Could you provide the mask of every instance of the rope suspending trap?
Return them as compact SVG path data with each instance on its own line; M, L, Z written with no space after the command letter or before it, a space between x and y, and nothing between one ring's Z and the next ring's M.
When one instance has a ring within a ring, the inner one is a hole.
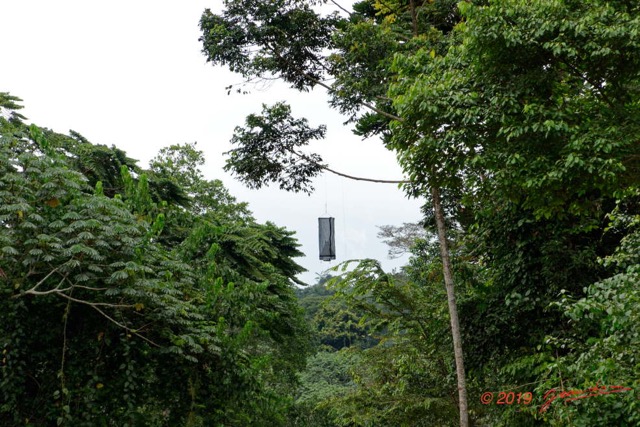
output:
M335 235L335 222L333 217L327 216L327 205L328 193L325 174L325 217L321 217L318 219L319 223L319 259L323 261L330 261L336 259ZM338 172L321 164L321 168L332 173L342 177L354 180L378 183L387 183L404 184L411 183L411 181L401 180L384 180L356 177ZM295 152L293 153L305 159L305 156Z

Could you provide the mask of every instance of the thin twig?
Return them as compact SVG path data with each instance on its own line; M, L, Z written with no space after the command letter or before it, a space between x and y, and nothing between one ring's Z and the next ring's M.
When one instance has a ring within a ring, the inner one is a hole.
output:
M346 13L350 16L353 16L353 13L348 10L339 4L334 0L330 0L330 2L334 4L337 7Z
M65 298L75 302L91 306L93 307L98 306L102 306L116 308L132 308L136 306L133 304L117 304L109 303L91 302L75 298L61 292L57 292L58 295Z
M34 290L40 286L42 284L52 275L56 272L58 271L58 267L55 268L41 280L32 288L30 289Z
M71 301L69 300L65 309L64 319L63 336L63 342L61 358L61 367L60 371L61 387L60 391L64 396L65 384L65 378L64 371L66 354L67 342L67 328L69 315L70 311Z
M106 287L102 288L97 288L81 285L73 284L72 287L75 288L85 289L95 291L105 291L109 289L109 288Z
M389 113L380 109L365 101L358 101L361 105L379 114L386 117L400 122L404 122L404 119L391 113ZM304 77L316 84L325 88L329 91L333 91L331 87L323 82L305 73Z
M32 289L30 289L16 296L31 295L46 295L62 293L69 291L73 289L73 287L61 288L57 287L46 291L36 291Z
M67 278L68 274L66 274L58 284L54 288L47 291L36 291L36 288L42 284L48 277L50 277L57 268L51 272L43 279L32 288L18 294L13 295L12 298L18 298L28 294L35 295L47 295L47 294L63 292L70 290L74 287L73 286L66 288L61 289L60 287Z
M149 339L137 333L137 332L130 328L116 321L116 320L109 316L97 307L91 304L88 304L106 318L118 326L135 335L151 344L156 347L161 348L161 346Z
M576 66L575 66L567 60L560 58L560 61L564 64L568 66L575 76L582 79L591 85L594 89L601 97L605 102L608 105L613 109L617 108L614 104L604 92L602 87L591 79L586 73L581 73Z

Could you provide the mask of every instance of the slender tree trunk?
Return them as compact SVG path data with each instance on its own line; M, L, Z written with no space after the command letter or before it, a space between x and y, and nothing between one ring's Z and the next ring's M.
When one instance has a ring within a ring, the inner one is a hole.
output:
M433 187L431 190L440 249L443 267L443 273L448 302L450 317L458 386L460 422L460 427L468 427L469 423L467 399L466 381L463 356L461 336L455 296L453 276L451 263L446 235L445 218L441 203L439 188Z
M460 427L468 427L469 423L466 382L462 345L454 286L453 274L446 235L446 230L444 213L442 208L439 188L435 186L431 190L436 224L443 268L443 273L451 322L452 337L454 348L454 357L455 359L458 388L460 423ZM412 30L414 38L418 36L417 14L415 0L410 0L410 7L412 19Z
M414 0L410 0L410 8L412 20L412 28L414 36L417 36L418 32L417 18L417 14L415 2Z

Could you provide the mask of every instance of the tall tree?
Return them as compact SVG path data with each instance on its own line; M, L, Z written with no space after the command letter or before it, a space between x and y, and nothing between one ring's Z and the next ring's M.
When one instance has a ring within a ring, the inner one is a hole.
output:
M389 120L404 122L402 117L394 114L390 99L385 96L392 73L391 66L393 54L414 49L426 40L446 46L446 35L455 23L455 13L451 3L418 6L412 1L408 4L392 2L392 8L371 2L358 3L346 19L334 14L323 17L312 9L314 2L283 0L267 3L235 0L225 2L226 10L219 16L206 10L201 19L202 41L207 59L215 64L226 65L249 80L274 76L305 92L318 85L328 90L331 104L347 116L349 121L356 122L357 133L364 135L381 135L386 142L390 135ZM327 168L318 155L301 153L299 149L310 141L324 136L324 127L310 128L305 119L292 119L288 108L280 104L270 108L264 107L262 116L251 115L247 119L246 128L237 128L233 140L239 147L232 150L227 167L240 176L241 180L257 188L269 182L279 182L281 189L311 192L310 178ZM408 187L413 194L430 195L442 253L445 286L448 294L454 348L458 369L460 417L461 425L468 426L468 416L464 364L450 258L446 234L445 216L436 168L431 168L420 176L409 170L412 180L430 186L429 192L416 192L414 187Z
M309 2L283 0L262 6L249 1L226 1L226 11L219 17L206 11L201 21L203 48L210 62L228 65L248 78L279 77L301 91L321 86L327 89L331 104L347 116L360 136L380 135L387 146L395 151L411 182L404 187L413 195L431 195L434 207L429 213L439 232L443 261L447 261L445 212L449 227L469 230L470 257L487 266L488 284L478 292L478 304L463 307L471 315L468 337L475 348L497 352L506 347L511 358L540 342L563 315L550 306L563 288L578 294L596 278L606 278L612 271L598 264L598 256L611 255L629 229L614 234L606 227L607 217L616 203L626 202L627 214L634 213L633 192L638 184L638 59L633 53L638 49L638 6L629 2L518 1L472 3L400 1L366 1L355 4L348 16L320 16ZM262 122L254 121L235 132L240 148L234 150L228 167L252 164L257 168L242 177L258 185L273 181L295 190L280 174L306 184L317 171L322 159L301 151L306 140L320 136L323 128L309 128L306 122L290 120L299 131L286 133L284 150L278 143L284 134L269 123L274 111L264 110ZM308 49L300 49L309 33L298 32L302 24L310 31L332 33L332 37L309 36ZM491 370L487 351L473 351L474 362ZM483 322L471 320L487 314L492 309L496 324L483 330ZM460 375L461 425L467 423L464 413L464 376ZM528 328L516 321L516 316L530 316L536 328ZM451 291L453 334L456 308ZM450 274L444 276L447 289L453 290ZM283 170L284 161L296 167Z
M608 217L616 203L625 204L627 215L638 211L633 195L638 184L639 64L633 53L637 48L638 6L625 2L553 2L491 1L479 4L460 3L464 21L453 32L459 41L443 53L426 46L414 53L397 55L394 59L397 76L389 93L404 123L396 122L391 144L401 153L400 160L410 170L428 169L429 164L454 172L466 190L461 206L474 210L474 233L469 236L487 266L492 281L474 307L461 307L469 315L467 343L474 349L495 349L491 353L472 351L474 367L484 366L488 373L497 362L503 373L501 381L535 382L557 355L534 351L552 342L558 343L549 353L567 351L564 341L572 329L564 325L562 312L555 310L559 292L581 296L588 285L613 273L598 263L598 256L611 255L629 229L611 230ZM530 319L525 326L516 319ZM487 315L493 322L486 326Z

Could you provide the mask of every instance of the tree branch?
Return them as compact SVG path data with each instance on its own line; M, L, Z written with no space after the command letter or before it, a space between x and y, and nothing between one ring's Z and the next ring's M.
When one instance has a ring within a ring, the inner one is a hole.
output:
M37 288L42 284L51 276L56 272L58 271L58 268L56 267L35 285L31 290L35 290ZM58 284L56 288L60 288L59 287L66 278L66 276L65 276L62 281Z
M411 183L411 181L401 180L385 180L357 177L349 175L333 170L328 167L323 165L319 165L323 169L327 171L346 178L354 180L370 182L378 183L399 184Z
M332 87L328 85L321 80L312 76L303 70L298 67L293 67L294 70L301 76L313 83L326 89L331 93L333 91ZM382 110L365 101L358 101L361 105L387 118L401 122L405 120L400 117ZM267 47L278 59L287 63L291 66L291 63L272 47L268 45Z
M387 118L401 122L404 122L404 119L391 113L389 113L380 109L365 101L358 101L361 105ZM303 76L314 83L325 88L330 92L334 91L330 86L319 80L305 73Z
M350 16L353 16L353 13L348 10L342 6L334 0L328 0L332 3L337 7L346 13Z
M73 287L61 288L58 286L52 289L45 291L37 291L33 288L26 291L18 295L14 296L14 298L17 297L25 295L40 295L38 296L46 295L62 293L69 291L73 289ZM65 280L63 278L63 280L60 284Z
M62 292L57 292L58 295L72 301L94 307L101 306L116 308L132 308L136 306L133 304L116 304L110 303L92 302L79 299L70 296Z
M370 182L378 183L399 184L403 184L410 183L413 181L399 180L386 180L358 177L339 172L332 169L325 165L317 163L312 159L307 156L292 149L286 149L286 150L302 159L312 163L327 171L346 178L354 180Z
M12 299L26 295L44 295L55 294L68 300L67 308L71 302L87 305L99 312L103 316L118 326L146 341L156 347L160 348L161 346L149 339L138 333L134 330L112 318L99 308L101 306L115 308L132 308L136 306L133 304L118 304L99 302L92 302L72 297L64 292L67 291L72 291L76 287L85 289L96 290L106 289L104 288L95 288L79 285L75 285L69 281L70 287L60 289L61 284L67 279L67 274L55 288L45 291L37 291L36 288L46 281L51 275L57 271L57 267L41 280L32 288L19 294L12 296ZM67 316L68 314L68 307L67 309Z
M70 310L71 302L70 299L67 303L63 317L64 317L63 338L63 342L61 358L60 378L61 384L61 390L65 390L66 386L65 385L65 373L64 373L66 357L67 343L67 331L68 321Z
M42 279L33 287L23 292L12 296L12 298L18 298L27 295L35 295L64 294L65 297L69 297L64 292L71 291L76 288L94 291L104 291L109 288L96 288L72 283L68 278L68 274L65 274L61 281L54 288L44 291L38 291L37 288L41 285L59 269L55 268ZM95 304L122 307L132 307L135 305L116 305L108 303L92 303ZM69 284L69 286L65 288L61 288L61 286L66 280ZM79 300L73 299L74 301L79 302Z
M95 288L87 286L74 284L76 285L72 285L72 287L81 289L85 289L95 291L105 291L109 289L109 288L106 287L102 288Z
M603 91L602 87L594 81L585 73L581 73L579 69L566 59L560 58L560 61L564 64L571 70L573 75L578 78L582 79L591 85L594 89L596 93L598 93L608 106L615 110L616 106Z
M114 319L109 316L97 307L93 305L89 304L89 305L101 314L106 318L118 326L135 335L147 342L156 347L160 348L162 347L158 344L138 333L134 330L118 322Z

